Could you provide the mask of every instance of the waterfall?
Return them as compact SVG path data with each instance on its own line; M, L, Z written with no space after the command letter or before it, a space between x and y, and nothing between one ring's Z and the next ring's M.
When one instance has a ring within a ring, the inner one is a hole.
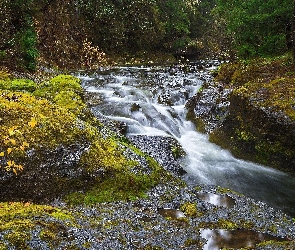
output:
M295 204L295 180L287 174L270 168L234 158L229 152L209 142L207 135L197 132L193 124L185 119L186 115L185 104L189 98L196 94L205 81L212 80L207 68L200 71L193 65L188 68L179 66L169 67L119 67L114 69L98 71L90 76L80 76L84 88L89 96L91 110L96 116L125 122L127 126L127 134L131 135L166 136L174 137L180 143L187 154L183 162L183 167L187 174L183 177L189 185L200 184L218 185L222 187L231 189L252 198L263 201L270 205L292 215Z

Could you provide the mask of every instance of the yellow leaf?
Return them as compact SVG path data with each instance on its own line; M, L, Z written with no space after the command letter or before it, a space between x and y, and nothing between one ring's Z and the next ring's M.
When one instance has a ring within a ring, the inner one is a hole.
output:
M25 149L25 147L24 146L20 146L20 148L23 152Z
M6 154L4 152L0 152L0 156L4 157L3 156Z
M15 130L15 133L21 134L23 133L19 130Z
M4 140L4 144L8 144L10 141L11 140L8 139Z
M8 140L14 145L16 145L16 141L13 139Z
M8 155L9 154L14 150L12 148L8 148L7 151Z
M21 165L15 165L15 169L16 168L21 171L23 170L23 166Z
M29 143L25 142L24 142L21 144L25 147L29 147Z
M7 162L8 167L12 167L11 166L15 165L15 162L10 160L10 161Z
M16 176L17 174L17 173L16 169L13 169L13 171L15 174Z
M33 119L32 118L30 122L28 122L28 125L32 127L33 128L36 126L37 122L34 118Z
M10 128L8 130L10 136L14 135L15 134L14 127Z

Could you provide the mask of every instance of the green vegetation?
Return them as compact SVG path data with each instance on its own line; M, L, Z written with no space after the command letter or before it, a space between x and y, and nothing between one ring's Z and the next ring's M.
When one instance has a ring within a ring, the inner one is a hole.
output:
M203 215L204 214L200 211L198 211L197 206L195 203L185 203L181 205L180 210L186 215L190 217L198 217Z
M73 205L82 204L93 204L101 202L110 202L120 200L135 200L139 198L145 198L146 196L145 192L153 186L159 183L164 183L169 181L173 181L173 177L168 173L166 173L158 163L152 158L139 150L124 140L120 142L127 148L130 149L139 156L144 158L149 168L150 174L144 174L145 170L135 162L130 161L126 163L126 158L112 158L118 154L115 152L106 152L107 162L101 162L94 157L97 155L98 146L94 150L90 150L88 154L85 154L81 160L85 166L95 167L98 163L104 165L106 170L110 170L104 177L104 178L85 193L77 192L72 193L67 196L66 199L68 203ZM116 147L113 143L114 149Z
M237 55L241 58L247 58L280 55L292 49L292 18L293 0L287 0L283 2L277 0L267 1L219 0L201 1L185 0L131 0L107 1L98 0L51 1L21 0L16 1L6 0L0 2L0 23L3 28L0 32L0 57L2 64L12 69L35 71L38 63L64 68L96 68L120 59L126 62L157 61L164 61L168 58L167 53L179 56L191 56L227 58L233 58Z
M223 125L223 128L219 128L210 135L210 140L226 148L229 148L236 156L271 166L290 172L294 172L293 164L294 162L294 145L293 141L294 135L291 128L295 120L294 100L295 92L294 86L295 80L295 74L291 57L288 53L287 55L269 59L262 58L244 61L237 61L232 63L224 64L220 67L216 80L223 83L225 87L234 89L230 98L231 104L230 109L230 113Z
M262 56L268 56L279 55L291 49L292 41L291 27L292 19L292 11L294 2L291 0L287 0L283 2L278 0L266 1L261 0L251 1L235 0L231 1L225 0L217 0L217 4L216 11L218 15L226 20L226 30L233 41L234 48L236 49L239 56L243 58Z
M201 222L199 225L200 228L220 229L226 229L231 230L240 228L239 227L239 225L238 225L234 222L227 219L221 218L220 218L215 222Z
M4 238L10 244L18 249L30 249L27 242L31 237L31 230L32 230L38 227L42 227L42 231L40 233L40 238L46 241L54 242L54 240L64 227L63 223L69 223L73 226L74 219L70 212L56 208L51 206L41 205L37 205L29 203L11 202L2 202L0 205L0 231L4 234ZM5 243L2 244L4 245L0 245L0 249L6 249Z
M69 146L78 143L87 143L90 147L81 156L78 166L82 168L86 175L92 175L92 173L99 173L87 188L83 184L83 180L72 181L63 179L57 176L53 178L54 190L73 190L83 188L86 193L79 192L70 194L67 199L71 204L82 203L91 204L99 202L132 199L145 196L145 191L159 182L165 180L168 176L155 160L141 152L122 138L117 139L113 134L105 135L100 134L99 130L102 126L87 110L82 100L83 92L78 79L69 75L60 75L38 85L29 80L18 79L14 80L8 77L1 81L2 90L0 90L0 132L1 140L0 155L1 171L11 171L18 175L32 168L38 169L40 162L36 159L30 159L26 153L30 150L34 150L42 160L43 149L54 150L60 145ZM146 174L136 161L126 158L123 153L127 148L146 160L150 173Z

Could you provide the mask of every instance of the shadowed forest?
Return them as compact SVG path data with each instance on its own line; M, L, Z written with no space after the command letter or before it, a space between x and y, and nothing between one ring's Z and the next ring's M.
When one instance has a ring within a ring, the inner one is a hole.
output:
M293 0L254 1L234 0L185 0L74 0L70 1L52 0L37 1L33 0L0 0L0 55L1 65L13 69L34 71L38 65L45 65L62 68L94 68L98 66L120 61L127 62L135 62L139 59L144 61L151 59L163 61L169 54L177 57L231 59L238 57L244 59L256 57L267 57L281 55L292 50L293 10Z

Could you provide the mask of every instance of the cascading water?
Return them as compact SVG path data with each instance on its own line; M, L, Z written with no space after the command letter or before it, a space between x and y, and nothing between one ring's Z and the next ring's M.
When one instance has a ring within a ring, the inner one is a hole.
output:
M186 68L180 67L122 67L114 69L98 71L90 77L80 76L84 88L90 97L89 102L93 113L98 117L122 121L127 124L127 135L146 135L153 136L157 135L174 137L182 146L187 154L183 162L183 167L187 173L184 177L188 184L204 184L217 185L234 190L255 199L260 200L295 217L293 209L295 205L295 181L293 177L279 171L259 165L234 158L228 151L224 150L208 141L208 136L197 132L193 124L185 119L186 114L185 105L186 101L195 94L206 80L212 80L207 70L199 70L195 67Z

